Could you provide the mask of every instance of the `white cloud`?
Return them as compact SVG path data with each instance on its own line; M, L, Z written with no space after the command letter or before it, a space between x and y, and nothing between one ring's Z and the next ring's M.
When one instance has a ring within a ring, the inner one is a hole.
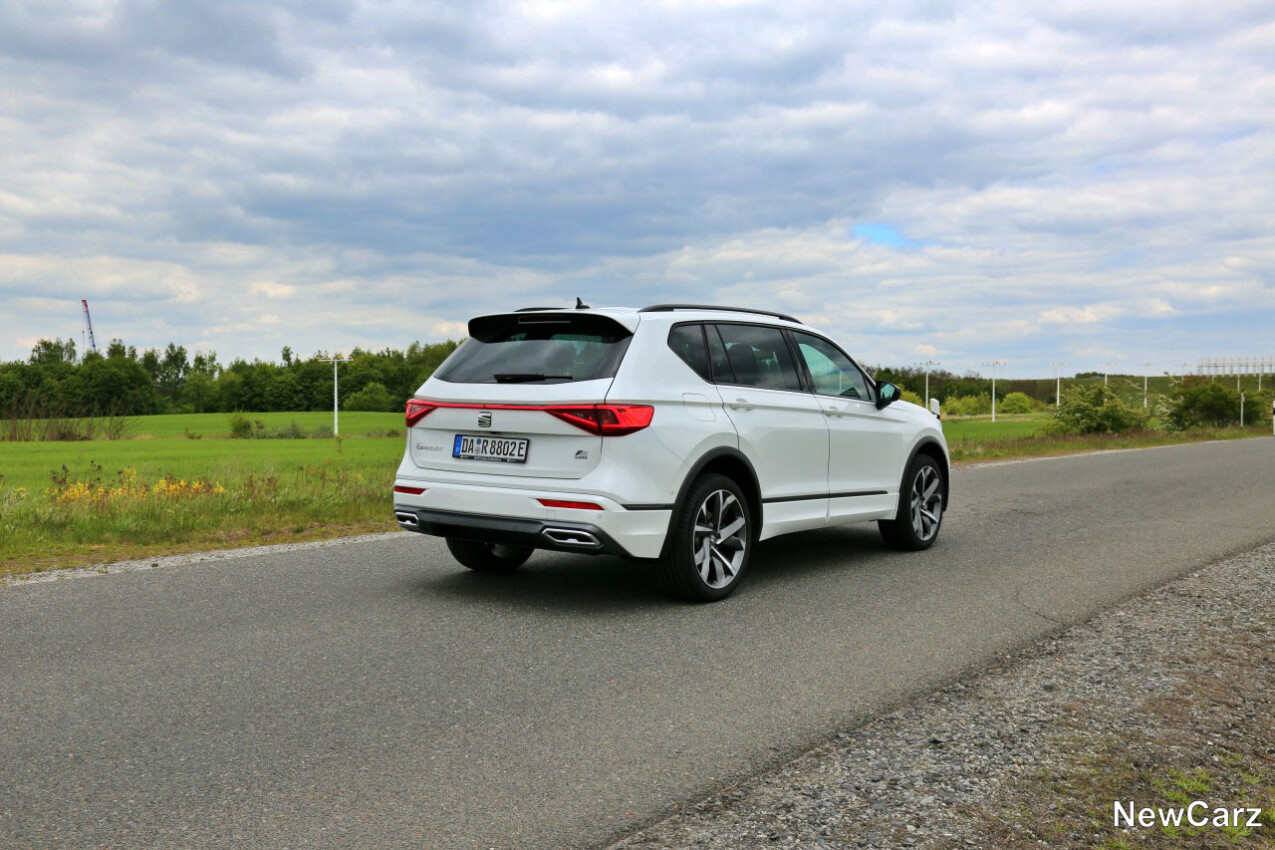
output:
M603 294L611 304L715 298L792 310L848 336L874 362L914 359L933 349L959 371L1011 350L1016 365L1032 373L1100 346L1167 363L1217 350L1259 349L1275 317L1275 250L1268 188L1275 174L1275 12L1261 2L1143 4L1118 0L1044 8L1004 3L898 3L874 9L825 2L612 4L488 2L448 6L392 1L169 5L80 1L57 9L27 1L0 6L0 151L8 166L0 200L0 359L26 356L28 336L78 335L78 298L101 304L102 324L135 345L211 346L229 356L271 356L284 343L296 349L398 345L459 332L475 311ZM851 237L864 221L893 228L917 244L903 249Z

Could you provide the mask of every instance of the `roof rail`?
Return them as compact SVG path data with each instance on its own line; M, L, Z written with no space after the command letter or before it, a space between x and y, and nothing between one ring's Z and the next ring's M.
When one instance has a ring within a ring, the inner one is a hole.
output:
M692 304L658 304L642 308L637 312L669 312L679 310L694 310L723 311L763 315L772 317L795 323L802 324L798 319L789 315L771 311L747 308L740 308L716 305Z
M517 313L526 312L567 309L562 307L525 307L523 308L519 308L513 311Z

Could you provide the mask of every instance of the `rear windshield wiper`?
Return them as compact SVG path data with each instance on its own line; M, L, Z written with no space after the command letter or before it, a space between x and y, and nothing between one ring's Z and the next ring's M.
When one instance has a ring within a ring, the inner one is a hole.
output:
M536 382L550 380L572 380L572 375L559 375L539 373L494 373L493 377L497 383L515 383Z

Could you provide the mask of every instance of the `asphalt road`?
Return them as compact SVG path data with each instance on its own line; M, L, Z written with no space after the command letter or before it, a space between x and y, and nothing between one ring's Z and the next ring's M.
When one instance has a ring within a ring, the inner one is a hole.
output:
M0 590L0 847L593 847L825 739L832 733L1061 626L1220 557L1275 539L1275 439L1250 440L959 469L941 541L927 554L890 554L870 528L817 532L761 544L746 585L727 602L699 607L666 601L641 564L540 553L512 577L478 576L453 565L440 541L416 536Z

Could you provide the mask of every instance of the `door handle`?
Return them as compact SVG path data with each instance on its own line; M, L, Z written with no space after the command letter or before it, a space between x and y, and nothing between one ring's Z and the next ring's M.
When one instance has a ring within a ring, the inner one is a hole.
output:
M826 416L839 418L845 415L844 411L834 408L826 407L822 410Z
M750 402L743 398L736 398L730 405L731 408L735 410L750 410L754 408L754 405Z

